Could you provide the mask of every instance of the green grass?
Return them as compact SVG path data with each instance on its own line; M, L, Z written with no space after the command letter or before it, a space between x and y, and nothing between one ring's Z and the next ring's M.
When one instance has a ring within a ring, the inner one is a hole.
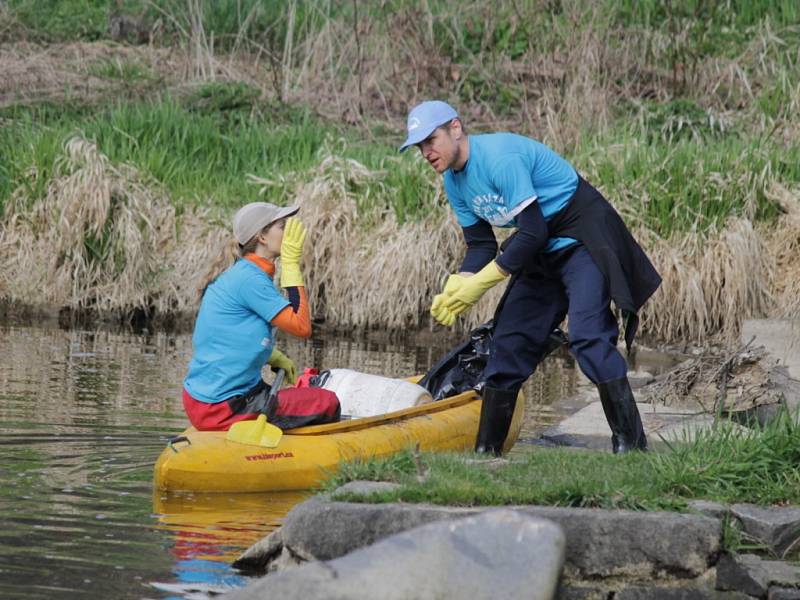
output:
M574 158L574 165L591 181L600 186L611 201L665 238L674 232L695 231L701 232L722 227L730 216L746 216L759 220L771 221L779 214L779 208L765 195L770 185L776 182L791 187L800 179L800 143L792 142L788 147L768 139L739 134L735 131L725 132L711 130L706 121L678 120L655 122L642 128L620 129L592 139L582 147Z
M588 6L579 18L591 19L598 36L615 30L608 44L630 44L633 38L662 30L669 20L687 29L678 46L654 50L643 62L643 72L652 72L708 54L735 57L743 72L753 75L746 89L721 81L713 92L671 89L672 100L654 102L632 97L619 101L609 127L586 132L577 147L565 155L622 210L662 236L685 231L705 231L722 226L729 217L742 215L770 222L779 212L765 193L774 182L792 188L800 181L800 141L749 132L795 121L800 61L800 4L789 0L689 0L671 3L625 0ZM89 67L90 74L124 88L111 99L71 98L62 105L17 106L0 110L0 208L20 185L31 199L41 198L64 140L77 133L93 140L114 163L129 163L162 185L176 205L201 204L230 209L254 198L258 189L246 180L249 174L280 182L266 190L264 200L287 203L293 184L312 179L323 154L335 154L354 159L382 174L379 180L352 186L361 208L391 208L401 221L426 217L434 207L430 173L409 154L396 156L403 119L397 116L396 129L379 131L370 123L356 127L321 119L300 103L291 108L278 102L263 102L261 91L244 83L207 83L169 96L166 83L144 63L106 59ZM419 23L431 23L431 54L450 57L462 72L456 84L444 64L438 74L466 112L478 106L498 116L517 117L522 107L536 111L535 82L508 79L497 65L537 52L560 52L580 25L560 1L523 0L456 10L445 0L431 0L423 6L412 0L351 4L297 0L293 36L296 43L310 39L330 20L348 28L356 16L387 36L398 27L409 26L410 34L428 36ZM256 0L202 1L203 26L219 51L237 47L282 56L290 21L287 3ZM110 0L8 0L5 10L31 39L75 41L107 38ZM183 0L124 0L122 12L152 21L161 20L162 44L178 47L188 42L188 4ZM770 25L771 42L752 50L766 23ZM722 116L707 106L722 106L728 112Z
M25 37L39 41L74 40L94 40L106 38L108 27L107 19L109 0L8 0L7 9L23 29Z
M89 68L89 74L100 78L121 81L130 85L136 85L144 83L156 83L159 79L159 75L146 65L131 61L122 61L118 59L106 59L96 63Z
M129 163L164 186L177 205L190 202L230 209L255 198L258 189L246 180L249 174L277 181L295 172L301 181L313 178L323 154L332 154L355 159L383 175L354 189L362 208L391 207L402 221L428 216L434 195L427 166L415 160L414 151L398 156L395 135L385 133L369 138L363 130L323 121L305 109L259 101L257 91L245 85L213 83L200 86L179 100L171 97L110 106L98 112L88 107L33 106L1 110L0 154L9 158L0 164L0 203L21 185L33 199L42 196L63 142L77 132L94 141L114 163ZM722 226L727 218L753 210L755 218L769 220L779 213L764 191L774 180L788 186L800 180L800 143L787 147L740 132L734 125L722 126L693 103L681 102L642 108L637 122L588 140L571 159L581 173L603 189L608 198L664 237L676 231L702 230ZM290 184L270 187L263 198L280 203L289 202Z
M744 28L755 25L768 17L776 26L795 25L800 21L800 5L793 0L684 0L668 3L661 0L609 0L607 5L609 10L613 10L619 23L625 25L643 25L647 27L657 27L671 17L677 19L714 19L714 28Z
M46 42L109 39L109 13L116 4L113 0L8 0L8 9L29 39ZM289 2L254 0L205 0L201 2L203 27L208 35L213 34L216 48L226 50L234 47L237 42L253 42L269 47L281 47L285 40L289 22ZM162 41L168 43L177 41L182 34L190 29L188 3L184 0L124 0L119 13L133 17L151 28L158 21ZM324 4L314 0L300 0L296 3L293 37L315 34L327 18L350 17L351 9L349 3Z
M375 26L392 28L396 14L406 13L422 20L430 18L436 42L443 51L458 61L479 54L515 58L553 35L554 26L573 27L560 1L523 0L457 10L446 0L431 0L422 5L412 0L391 0L381 3L358 3L355 10L360 18L366 18ZM659 31L664 29L666 23L674 22L680 31L687 30L692 51L701 54L715 54L747 40L747 30L767 20L776 28L788 27L800 24L800 5L793 0L689 0L667 3L657 0L611 0L597 6L611 26ZM202 4L202 23L207 35L213 34L216 47L224 50L251 43L276 50L283 48L290 22L289 3L258 0L205 0ZM108 39L108 15L112 0L8 0L7 9L29 38L41 41L87 40ZM176 41L189 29L188 9L185 0L123 0L121 12L151 24L160 22L161 34L167 44ZM314 36L330 19L350 23L355 18L353 2L326 3L315 0L296 0L293 24L293 39ZM597 13L586 11L586 18L598 19Z
M466 463L463 455L443 454L423 454L421 460L429 474L423 482L418 481L417 463L411 450L383 461L346 464L326 489L331 490L345 482L359 479L396 481L403 485L398 490L375 495L375 501L423 502L452 505L502 505L525 504L646 510L682 510L690 499L703 499L722 502L744 502L766 505L800 502L800 426L785 415L769 425L744 435L735 435L735 426L724 422L715 430L701 434L695 443L675 444L672 449L622 455L556 449L536 450L500 469L490 470L474 463Z
M9 158L0 163L0 202L5 202L14 189L22 185L31 199L42 197L63 143L76 133L94 141L113 163L129 163L164 186L177 206L187 202L231 209L255 198L259 189L246 179L250 174L276 181L298 172L305 181L318 174L315 168L327 153L355 159L384 175L378 180L353 188L363 208L386 207L394 209L400 221L427 215L432 197L426 166L418 164L411 153L399 157L393 137L367 139L363 130L322 121L307 111L277 103L260 103L256 91L243 84L212 84L201 86L180 100L169 97L133 103L120 103L100 111L84 106L60 107L45 105L0 109L4 126L0 131L0 155ZM283 204L289 200L290 184L270 187L262 198Z
M785 414L765 427L756 429L743 436L736 435L733 426L720 427L718 431L705 435L698 444L679 444L672 452L647 456L655 477L661 480L661 488L665 494L686 497L704 497L727 502L752 502L758 504L770 504L786 502L797 504L800 500L800 426Z

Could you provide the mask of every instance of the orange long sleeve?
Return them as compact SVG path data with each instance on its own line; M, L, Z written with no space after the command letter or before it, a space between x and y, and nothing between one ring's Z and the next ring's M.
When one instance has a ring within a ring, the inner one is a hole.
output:
M297 287L295 288L287 288L291 305L283 309L272 319L271 323L281 330L292 335L303 338L307 338L311 336L312 331L309 306L307 295L304 287Z
M289 298L290 305L283 309L271 320L271 324L292 335L303 338L309 338L312 331L308 298L303 286L286 288ZM244 258L254 263L267 273L270 278L274 278L275 268L274 263L253 253L248 253Z

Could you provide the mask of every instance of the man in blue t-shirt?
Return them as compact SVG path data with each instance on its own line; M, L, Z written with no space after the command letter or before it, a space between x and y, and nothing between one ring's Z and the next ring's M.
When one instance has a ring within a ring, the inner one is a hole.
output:
M462 228L467 248L459 273L449 276L442 292L435 297L430 311L439 323L449 326L490 288L512 275L511 282L495 315L492 352L484 372L483 402L475 451L499 454L508 432L519 389L545 355L551 331L568 315L570 348L584 374L596 384L611 431L613 452L647 448L646 438L627 377L627 363L617 348L619 329L610 305L612 299L626 317L626 344L631 345L638 320L635 313L660 284L660 278L613 208L567 161L539 141L508 133L467 135L455 109L442 101L425 101L408 113L408 138L399 151L414 145L437 172L443 175L446 194ZM500 256L492 227L517 228Z

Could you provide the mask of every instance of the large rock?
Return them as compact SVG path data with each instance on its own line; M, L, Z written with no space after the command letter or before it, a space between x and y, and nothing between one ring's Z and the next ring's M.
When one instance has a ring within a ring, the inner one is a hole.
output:
M493 510L469 517L433 523L392 536L367 548L362 548L335 560L311 563L268 576L226 597L235 600L348 599L352 600L380 598L384 600L458 598L494 600L501 598L528 598L534 600L548 600L554 597L564 559L565 537L558 526L545 520L509 510Z
M737 592L725 592L697 587L677 588L655 587L630 587L617 592L613 596L614 600L752 600L752 596Z
M378 494L395 491L402 486L398 483L377 481L365 481L359 480L357 481L352 481L340 486L334 491L333 496L336 499L343 499L352 494L365 499Z
M770 587L767 597L767 600L798 600L800 597L800 590L791 588L775 587Z
M556 598L559 600L608 600L609 596L609 591L603 587L580 585L576 586L574 585L566 586L562 585L559 589Z
M700 515L686 514L524 506L513 509L530 516L547 519L558 524L566 534L567 552L565 573L578 578L625 576L641 579L665 577L694 578L713 565L719 552L722 529L720 521ZM478 513L485 509L444 507L427 505L389 504L374 505L327 501L324 497L317 497L295 507L287 516L280 532L280 541L284 551L301 560L330 560L399 532L434 521L454 519ZM249 561L257 563L259 557L249 553ZM277 551L274 543L268 546L273 557Z
M759 598L766 597L771 587L786 589L795 589L797 594L796 598L800 598L800 568L783 562L764 560L757 556L749 554L735 555L724 554L718 564L716 586L718 590L737 590Z
M689 500L687 504L689 511L721 520L727 517L730 509L728 505L717 502L702 500Z
M763 507L747 504L734 504L731 508L731 514L735 516L741 524L742 529L749 537L761 542L767 546L780 557L789 552L800 553L800 508L776 507Z

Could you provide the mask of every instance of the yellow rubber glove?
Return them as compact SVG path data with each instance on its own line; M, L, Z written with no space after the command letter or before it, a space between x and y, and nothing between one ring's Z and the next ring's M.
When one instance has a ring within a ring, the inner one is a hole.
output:
M446 308L441 307L438 311L434 316L437 321L442 325L449 327L453 325L455 322L457 315L452 312Z
M297 368L295 364L287 355L275 348L274 348L270 357L267 362L275 370L284 368L286 381L291 384L295 384L297 377Z
M509 276L501 272L495 260L491 262L475 275L465 278L457 290L447 299L443 303L443 308L456 316L460 315L473 306L483 295L487 291Z
M458 274L451 274L448 278L441 293L434 296L430 311L431 313L437 321L442 322L439 316L445 300L450 298L455 291L459 288L461 283L467 278Z
M298 219L291 217L285 223L281 249L281 286L285 288L290 287L297 287L304 286L303 278L300 269L300 262L302 255L302 249L306 234L306 228Z

